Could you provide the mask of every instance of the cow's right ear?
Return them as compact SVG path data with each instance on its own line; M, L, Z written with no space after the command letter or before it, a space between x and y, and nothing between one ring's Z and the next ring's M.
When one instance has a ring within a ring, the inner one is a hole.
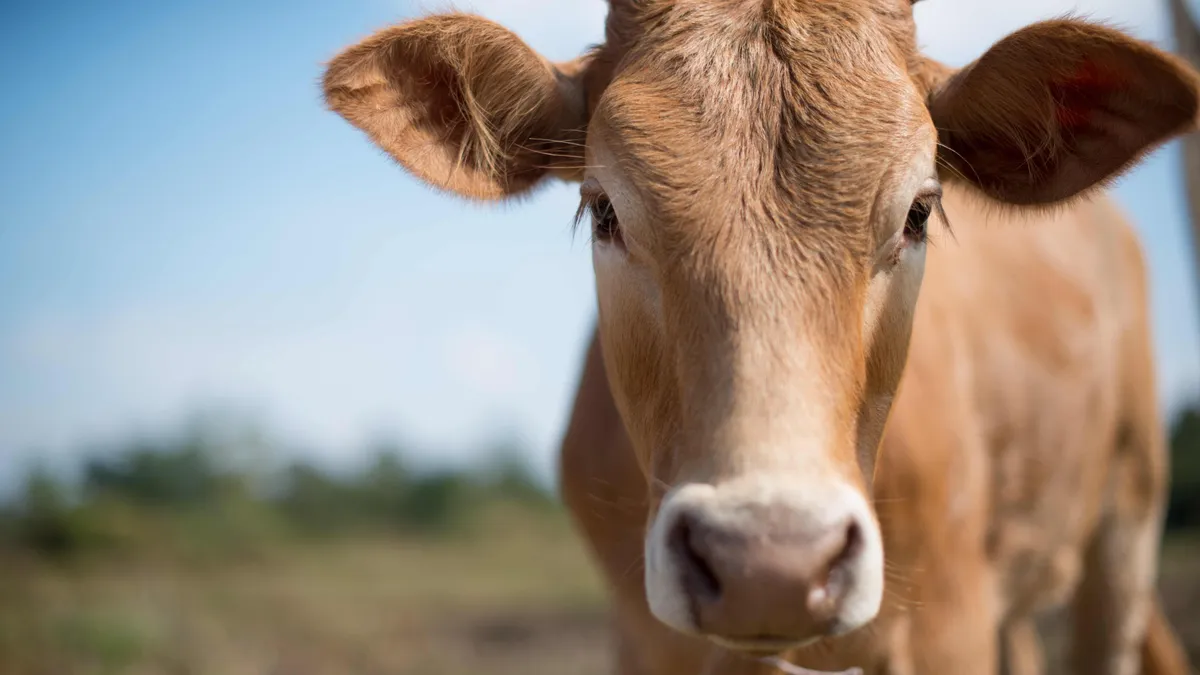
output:
M950 180L965 179L999 202L1018 205L1053 204L1071 198L1113 178L1136 163L1146 152L1179 134L1196 129L1200 103L1200 76L1180 60L1107 27L1074 20L1059 20L1030 25L999 42L974 63L940 82L930 93L930 112L939 132L942 153L939 159Z
M511 31L480 17L462 13L428 17L387 28L340 53L328 66L323 83L326 103L417 177L434 186L472 199L493 200L523 193L551 173L569 178L582 169L587 116L580 62L556 66L539 55Z

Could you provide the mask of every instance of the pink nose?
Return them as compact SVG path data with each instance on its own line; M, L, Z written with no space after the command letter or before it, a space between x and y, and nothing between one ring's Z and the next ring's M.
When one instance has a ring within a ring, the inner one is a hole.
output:
M735 642L799 642L844 631L837 621L843 601L853 581L850 569L864 546L861 525L851 516L834 526L816 529L787 527L788 518L766 512L754 520L764 525L751 531L714 524L698 511L683 511L669 533L669 549L682 576L681 583L690 605L699 632Z

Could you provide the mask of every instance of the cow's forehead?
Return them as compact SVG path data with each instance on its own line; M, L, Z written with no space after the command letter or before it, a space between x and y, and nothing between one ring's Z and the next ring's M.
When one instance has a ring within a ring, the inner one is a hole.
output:
M880 183L891 165L925 139L928 116L921 94L909 75L909 45L895 37L906 15L882 13L869 2L667 3L623 54L595 115L620 166L654 206L664 227L685 223L691 232L706 222L723 227L740 224L750 227L784 223L793 228L820 227L860 235ZM844 243L866 246L857 235Z

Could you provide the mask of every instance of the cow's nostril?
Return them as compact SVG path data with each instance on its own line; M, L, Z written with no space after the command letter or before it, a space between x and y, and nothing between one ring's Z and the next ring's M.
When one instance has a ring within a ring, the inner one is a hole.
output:
M706 546L702 540L703 534L697 531L695 524L689 516L685 515L680 517L672 531L670 539L670 549L677 559L681 568L682 582L688 595L696 602L707 603L715 603L720 599L722 591L721 584L705 556Z
M852 520L847 528L846 533L845 543L842 550L833 562L832 567L836 568L841 566L858 556L864 545L863 535L861 527L857 521Z
M858 522L852 520L844 531L844 538L838 551L829 561L823 580L814 583L807 598L809 610L816 615L834 612L849 583L849 568L854 559L859 556L865 544L861 527Z

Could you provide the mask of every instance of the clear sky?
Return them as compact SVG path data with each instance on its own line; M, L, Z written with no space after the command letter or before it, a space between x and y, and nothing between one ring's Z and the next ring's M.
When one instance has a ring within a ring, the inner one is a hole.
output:
M467 205L420 187L320 103L317 83L322 63L343 46L392 21L450 5L380 0L157 3L48 1L0 7L0 90L5 98L0 110L0 476L10 475L32 457L67 459L81 444L169 426L196 409L219 404L249 411L292 442L331 459L354 458L368 439L398 436L442 459L466 460L479 440L501 432L524 438L541 468L551 467L595 308L587 240L570 236L577 189L552 185L528 201L491 209ZM1117 197L1142 230L1154 273L1154 310L1162 392L1176 406L1200 385L1200 347L1177 145L1160 151L1116 187ZM927 0L917 6L921 41L931 54L956 65L967 62L1004 34L1031 21L1077 10L1116 21L1142 37L1167 44L1165 0ZM602 36L602 0L477 0L457 3L506 23L551 58L568 59Z

